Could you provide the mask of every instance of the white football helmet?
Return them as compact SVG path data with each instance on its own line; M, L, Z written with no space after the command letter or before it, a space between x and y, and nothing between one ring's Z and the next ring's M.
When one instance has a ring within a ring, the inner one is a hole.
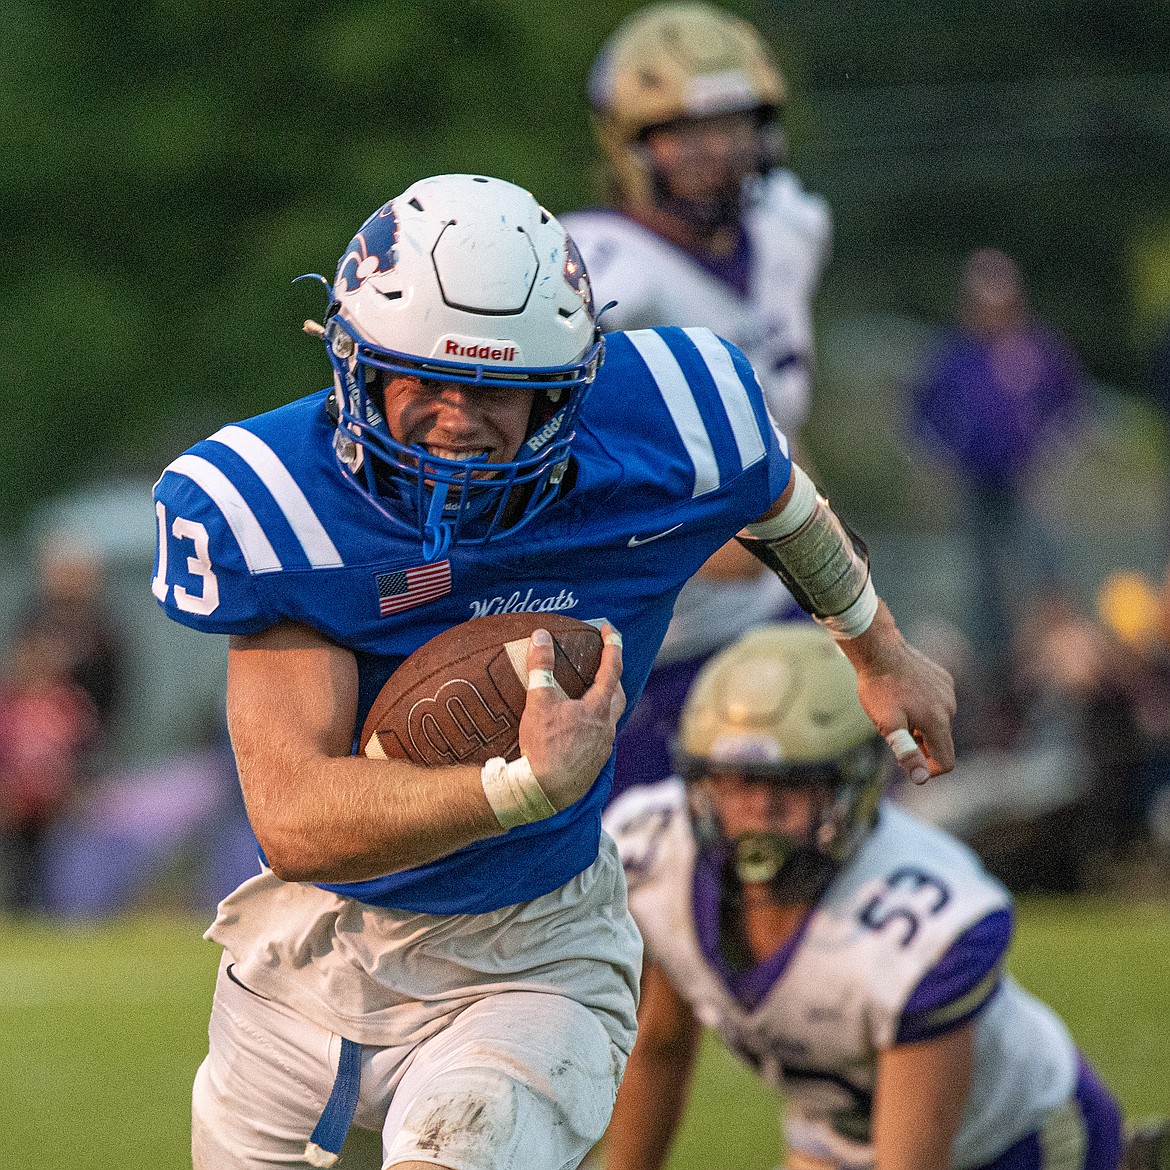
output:
M859 702L855 671L830 634L812 622L774 623L747 633L706 663L691 686L681 714L676 748L678 768L687 781L696 833L703 846L717 852L741 881L767 881L781 900L812 901L872 828L890 762L889 752ZM723 831L718 805L702 783L707 775L729 772L783 788L815 789L824 798L806 833L795 837L778 831L744 834L731 842Z
M496 178L455 174L422 179L368 217L339 262L325 326L326 349L334 371L338 453L358 483L378 501L387 517L423 535L425 559L437 559L453 541L481 543L515 530L554 500L567 465L577 412L602 359L603 346L584 263L564 228L526 190ZM395 373L477 385L505 382L531 384L536 390L526 440L512 463L444 460L393 438L382 415L384 378Z

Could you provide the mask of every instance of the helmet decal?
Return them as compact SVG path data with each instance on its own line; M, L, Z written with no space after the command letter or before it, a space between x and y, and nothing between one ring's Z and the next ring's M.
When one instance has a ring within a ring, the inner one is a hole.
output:
M335 291L340 295L355 293L366 279L389 272L397 263L397 248L398 228L392 200L370 216L349 245L338 266Z
M583 258L571 236L566 235L566 254L564 268L565 281L581 296L590 315L596 316L591 285Z

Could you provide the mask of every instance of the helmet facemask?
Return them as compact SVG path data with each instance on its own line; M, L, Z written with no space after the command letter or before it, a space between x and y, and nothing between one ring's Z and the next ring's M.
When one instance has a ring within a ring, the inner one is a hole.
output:
M855 670L827 631L810 621L764 625L743 636L707 661L690 688L681 714L674 760L687 785L693 827L707 864L717 866L728 894L752 886L780 904L814 903L874 825L891 755L859 702Z
M391 522L422 536L424 560L438 559L454 543L481 544L525 526L557 497L567 470L579 410L604 354L584 264L564 229L525 192L504 182L469 176L442 176L416 184L370 218L341 260L325 327L326 350L334 372L335 448L345 470ZM534 394L524 441L510 460L446 459L393 437L384 413L387 381L403 376L476 387L531 386Z
M751 201L756 185L753 181L767 174L779 161L779 142L783 140L776 121L776 111L771 106L745 110L730 110L725 113L744 118L751 126L749 141L727 148L730 158L725 165L725 181L702 198L679 192L677 178L657 160L653 138L664 133L686 133L689 129L701 135L704 122L727 116L719 113L710 118L680 119L664 125L647 127L639 136L632 149L645 171L650 200L656 207L681 220L701 233L708 234L722 228L734 227L740 222L745 204ZM694 150L695 159L677 164L678 171L685 177L688 171L695 175L710 174L715 168L715 160L704 159L702 151Z
M876 735L834 761L794 766L713 765L698 759L684 764L692 822L699 845L719 868L725 884L766 886L771 899L780 905L814 904L872 827L887 773L884 745ZM804 806L799 827L789 811L757 819L758 827L733 832L727 822L736 818L727 791L729 785L740 790L758 788L752 799L763 796L765 804Z

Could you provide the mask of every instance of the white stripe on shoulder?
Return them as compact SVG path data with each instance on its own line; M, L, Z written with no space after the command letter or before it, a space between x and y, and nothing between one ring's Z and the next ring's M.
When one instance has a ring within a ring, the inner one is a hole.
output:
M338 551L303 492L279 457L262 439L242 427L231 425L222 428L211 436L210 440L226 445L247 462L272 495L292 529L312 567L340 567L344 563Z
M693 497L699 497L720 487L719 470L710 438L682 369L662 335L652 329L632 330L625 334L639 353L657 384L693 465L695 474Z
M687 328L682 330L695 345L711 373L726 410L737 446L742 467L747 468L765 456L766 449L748 393L726 348L711 330L704 328Z
M187 477L200 487L221 511L240 547L250 573L257 574L277 571L282 568L282 564L252 511L238 490L218 467L201 457L186 452L164 469Z

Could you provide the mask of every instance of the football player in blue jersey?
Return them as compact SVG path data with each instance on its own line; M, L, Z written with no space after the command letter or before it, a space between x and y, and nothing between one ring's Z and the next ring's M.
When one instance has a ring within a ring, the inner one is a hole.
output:
M564 228L523 189L481 175L445 175L418 182L369 217L340 259L321 333L334 375L332 387L217 432L169 464L156 487L159 548L152 590L168 615L197 629L231 635L226 703L243 792L263 854L260 872L223 901L207 936L224 947L206 1056L193 1089L193 1159L198 1170L334 1162L350 1123L383 1133L384 1166L436 1165L456 1169L575 1167L605 1127L633 1039L641 948L614 843L600 831L616 723L647 677L680 586L714 550L739 531L837 637L858 669L860 696L880 732L901 737L905 769L920 780L953 767L951 679L904 641L870 581L865 555L788 456L744 355L705 329L648 330L600 336L586 272ZM602 625L605 645L595 683L576 701L552 688L553 648L545 630L529 639L520 759L434 769L356 754L358 729L388 675L430 637L481 613L564 611Z
M1013 924L1010 896L961 842L881 799L889 756L857 700L855 673L825 631L808 623L764 625L708 661L687 696L678 734L680 777L630 789L610 806L603 823L618 845L628 877L630 905L647 949L637 1038L609 1130L607 1170L655 1170L665 1164L684 1107L702 1026L716 1030L734 1053L783 1097L787 1166L793 1170L946 1170L1118 1170L1122 1141L1119 1109L1055 1014L1003 971Z

